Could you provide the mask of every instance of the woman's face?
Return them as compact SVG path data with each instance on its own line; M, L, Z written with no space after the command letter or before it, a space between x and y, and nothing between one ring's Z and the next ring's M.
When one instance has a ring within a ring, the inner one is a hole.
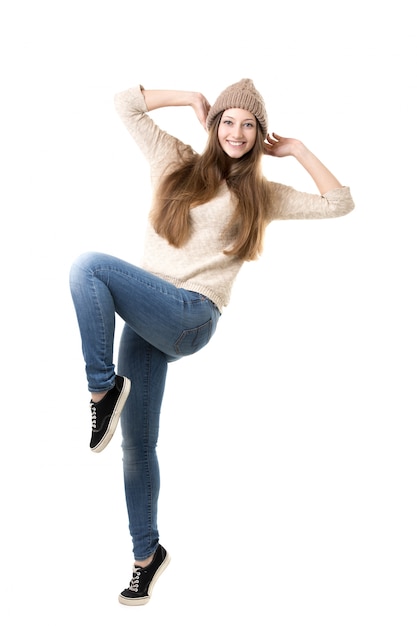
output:
M225 110L222 115L218 129L218 138L220 145L225 153L232 158L239 158L251 150L255 143L257 132L257 124L255 116L247 110L236 108Z

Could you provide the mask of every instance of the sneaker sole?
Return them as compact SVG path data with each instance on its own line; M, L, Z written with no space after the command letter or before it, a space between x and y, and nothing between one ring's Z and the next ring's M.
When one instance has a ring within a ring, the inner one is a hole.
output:
M167 552L164 560L156 571L152 580L149 586L148 595L143 597L137 598L128 598L120 594L119 597L119 603L129 606L139 606L147 604L151 598L153 588L161 574L165 571L170 562L170 557Z
M130 379L124 377L124 383L120 394L117 402L115 406L111 420L110 420L108 428L105 434L99 443L94 448L90 448L92 452L98 453L102 451L108 444L111 440L114 434L118 424L120 416L126 401L129 395L131 387Z

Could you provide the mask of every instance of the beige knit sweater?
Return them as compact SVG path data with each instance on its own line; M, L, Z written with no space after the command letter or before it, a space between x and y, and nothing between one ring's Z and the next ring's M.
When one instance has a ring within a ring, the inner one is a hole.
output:
M181 248L174 247L156 233L149 222L145 239L144 256L141 266L146 270L181 288L201 293L211 299L221 311L229 302L232 286L243 262L233 256L225 255L223 251L232 243L221 236L233 212L234 200L225 183L220 188L218 194L209 202L191 210L192 234L187 243ZM128 130L149 162L152 186L154 190L163 174L177 167L179 152L193 149L159 128L148 114L141 88L137 86L115 95L116 109ZM270 220L287 219L325 218L343 216L353 209L354 205L349 188L345 187L331 191L324 196L302 192L275 182L271 182L273 205Z

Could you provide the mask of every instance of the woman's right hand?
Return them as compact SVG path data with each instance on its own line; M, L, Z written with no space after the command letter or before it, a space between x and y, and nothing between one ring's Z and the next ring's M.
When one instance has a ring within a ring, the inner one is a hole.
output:
M193 109L199 121L206 131L206 119L211 106L203 94L194 91L174 90L154 90L142 89L148 112L159 108L173 106L191 106Z
M208 101L202 93L195 92L192 100L191 105L199 121L206 131L206 122L208 113L211 107L210 103Z

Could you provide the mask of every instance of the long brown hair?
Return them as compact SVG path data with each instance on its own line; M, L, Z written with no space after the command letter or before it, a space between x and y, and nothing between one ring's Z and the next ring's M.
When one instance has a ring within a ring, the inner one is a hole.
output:
M190 210L211 200L216 194L221 183L225 181L237 200L235 210L224 234L233 240L233 246L223 252L245 260L254 260L259 256L262 250L269 201L269 187L261 170L264 140L258 124L255 144L251 150L239 159L232 159L222 150L217 137L217 131L222 115L221 111L210 128L206 148L201 155L194 153L182 163L180 167L165 177L158 188L150 218L153 226L158 234L167 239L169 243L176 247L180 247L186 243L191 234L191 221Z

